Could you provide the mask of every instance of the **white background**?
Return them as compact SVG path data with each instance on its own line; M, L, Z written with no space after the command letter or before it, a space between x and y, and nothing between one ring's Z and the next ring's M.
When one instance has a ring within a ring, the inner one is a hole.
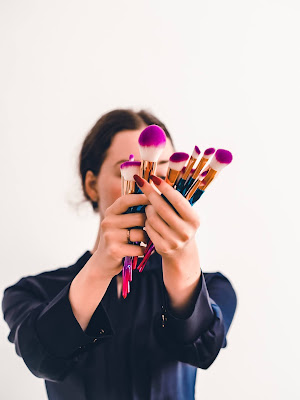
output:
M300 83L299 37L300 2L288 0L145 1L41 1L1 0L0 16L1 68L0 80L1 138L1 291L24 276L73 264L87 249L93 248L99 221L88 204L80 204L82 198L77 170L77 162L81 144L88 130L103 113L117 107L147 108L163 120L174 137L177 150L191 152L196 143L202 150L211 146L232 150L234 158L232 165L225 169L196 206L202 221L198 238L202 267L207 272L220 271L230 279L238 297L238 308L228 335L228 344L208 370L197 370L196 399L264 400L299 399L299 219L299 179L298 175ZM7 324L0 322L1 374L0 399L46 400L43 381L32 375L7 339Z

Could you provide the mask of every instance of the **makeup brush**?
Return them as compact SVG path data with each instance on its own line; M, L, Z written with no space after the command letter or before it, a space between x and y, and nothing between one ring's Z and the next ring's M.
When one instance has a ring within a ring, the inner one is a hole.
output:
M139 145L139 149L141 157L141 163L140 176L149 182L150 178L150 175L154 174L155 175L157 164L158 159L162 152L166 144L166 137L165 133L162 128L156 125L150 125L143 130L140 135L138 141Z
M123 177L124 182L122 188L121 187L122 195L128 194L132 194L136 193L136 185L135 181L133 177L134 175L139 173L140 169L141 163L140 161L126 161L120 165L121 177Z
M189 158L189 156L187 153L179 152L174 152L169 159L169 163L166 178L165 180L169 185L174 186L175 183L180 173L186 162Z
M146 181L150 182L150 175L155 174L158 160L166 144L166 136L164 130L157 125L149 125L142 131L140 135L138 140L139 148L141 159L141 165L140 170L138 175L145 179ZM134 206L134 212L144 212L145 206ZM138 188L138 194L143 192Z
M189 201L194 203L195 198L193 199L194 194L200 186L202 181L201 191L205 191L210 184L214 179L220 171L232 162L232 154L230 151L222 149L218 149L213 156L203 172L208 172L204 176L202 180L195 181L193 185L187 194L186 197Z
M205 165L209 160L211 156L215 153L215 149L213 148L209 148L205 150L205 151L193 173L191 177L190 176L187 182L185 192L187 192L192 185L199 176L200 172L202 172L203 169Z
M205 176L207 175L208 171L205 171L201 173L198 178L194 183L194 184L186 194L185 196L190 202L191 206L192 205L201 197L204 192L202 189L203 184L202 183ZM191 202L190 200L191 198L192 200ZM200 188L201 186L201 190Z
M176 189L178 185L178 184L182 177L186 169L186 166L184 166L180 172L176 180L174 185L172 186Z
M218 173L224 168L231 163L233 158L231 152L227 150L222 149L218 149L210 161L208 167L209 167L207 175L204 177L203 182L205 185L202 190L205 190L215 177L217 173Z
M181 192L182 188L185 186L187 178L189 177L190 172L192 169L200 154L200 150L199 150L198 146L195 146L192 154L188 161L187 165L182 176L182 177L178 183L178 184L175 189Z
M121 164L120 168L122 180L122 185L121 189L122 195L137 193L136 192L137 189L135 181L133 177L134 175L139 173L141 163L138 161L128 161ZM130 281L132 281L132 276L133 262L132 257L126 256L124 259L124 263L122 273L122 292L123 298L126 298L128 293L130 292ZM132 213L131 206L125 213ZM136 265L136 261L134 261L135 267Z

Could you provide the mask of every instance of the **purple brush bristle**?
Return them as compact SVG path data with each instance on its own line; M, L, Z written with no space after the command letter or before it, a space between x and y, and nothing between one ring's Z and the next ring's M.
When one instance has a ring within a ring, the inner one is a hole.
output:
M145 161L156 162L158 161L159 157L163 150L166 144L166 137L165 133L162 128L156 125L150 125L142 131L140 135L138 140L141 159Z
M191 156L192 158L197 159L199 157L200 151L198 147L199 146L195 146L193 150L193 152Z
M187 161L189 157L190 156L186 153L182 152L176 152L174 153L173 153L169 160L169 161L174 162L180 162Z
M177 152L173 153L169 160L169 168L173 170L180 171L185 164L188 159L189 159L189 155L186 153L180 152Z
M208 171L205 171L200 174L201 177L205 177L207 175Z
M140 161L126 161L120 165L121 175L126 181L134 181L134 180L133 176L136 174L138 175L140 171L140 167L141 163Z
M210 156L215 152L215 148L209 148L205 150L204 154L206 157Z
M120 165L120 169L126 168L129 167L137 166L139 167L141 163L140 161L127 161L125 162Z
M223 149L218 149L214 155L209 163L209 167L216 171L220 171L229 164L231 163L233 157L231 152Z
M129 159L129 161L134 161L134 154L130 154Z
M232 158L232 153L230 151L222 149L218 149L216 152L215 156L216 160L220 163L228 164L231 163L233 156Z
M140 146L154 146L156 147L165 145L166 141L166 137L165 133L163 129L156 125L151 125L147 127L141 132L141 133L139 137L138 142Z

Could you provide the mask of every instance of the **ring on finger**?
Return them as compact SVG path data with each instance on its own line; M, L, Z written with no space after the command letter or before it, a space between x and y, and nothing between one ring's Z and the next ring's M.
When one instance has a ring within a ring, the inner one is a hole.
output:
M130 237L130 229L127 229L127 240L128 244L131 242Z

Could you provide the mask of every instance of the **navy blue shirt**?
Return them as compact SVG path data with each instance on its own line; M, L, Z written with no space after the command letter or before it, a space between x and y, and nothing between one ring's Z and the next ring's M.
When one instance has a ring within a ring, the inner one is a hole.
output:
M93 254L87 250L74 265L23 278L18 282L5 290L2 304L4 317L10 328L9 340L15 344L17 354L22 357L30 371L36 376L44 379L49 399L54 400L127 400L194 399L194 391L197 368L207 369L214 361L221 349L227 346L226 335L233 318L237 302L236 294L229 280L222 273L202 273L196 291L195 303L189 315L178 318L169 305L167 292L163 282L161 257L156 252L151 256L143 272L133 271L133 279L130 292L126 299L118 298L116 276L112 279L87 328L84 332L74 316L68 297L69 288L73 279Z

